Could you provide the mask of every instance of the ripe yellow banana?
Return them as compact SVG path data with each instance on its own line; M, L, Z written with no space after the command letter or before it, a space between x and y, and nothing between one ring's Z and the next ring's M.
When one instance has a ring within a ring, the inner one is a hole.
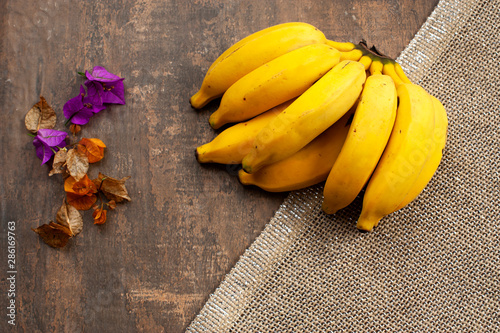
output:
M395 62L395 71L401 80L405 83L411 83L411 82L405 74L403 69L399 63Z
M348 52L353 50L357 47L356 46L354 43L348 42L337 42L329 39L325 42L329 45L341 52Z
M434 104L435 116L435 127L431 142L432 146L431 154L428 160L425 164L417 180L403 200L395 210L398 210L404 207L415 199L423 190L427 185L435 173L439 166L442 158L442 153L446 143L448 121L445 108L439 100L433 96L431 96Z
M221 96L233 83L251 71L277 57L300 47L311 44L320 43L326 43L326 39L323 33L312 25L300 22L291 22L273 26L254 33L239 41L230 47L217 58L209 68L202 83L199 91L191 97L190 102L193 108L201 108L214 99Z
M341 151L330 172L324 187L324 200L322 206L323 211L328 214L334 213L350 204L360 192L367 182L381 157L389 139L395 121L397 104L397 92L393 81L388 75L375 74L367 78L348 134Z
M328 72L301 95L287 108L262 129L256 137L251 151L244 158L242 162L243 169L249 173L254 173L263 166L279 161L297 152L338 120L354 105L360 94L366 78L366 73L363 65L358 62L345 60L341 62Z
M297 190L311 186L320 183L326 179L341 149L348 132L353 110L346 114L334 124L296 153L284 159L272 164L265 166L255 173L250 174L241 169L238 174L240 182L244 185L255 185L268 192L281 192Z
M199 163L240 164L243 158L250 150L257 133L274 118L287 107L294 101L290 100L271 109L248 121L236 124L219 133L212 141L196 148L196 157Z
M433 102L429 94L420 86L413 84L401 84L397 89L399 101L394 127L387 146L364 192L362 211L357 222L357 228L362 230L371 231L378 223L380 219L394 211L404 199L416 181L429 157L431 148L427 140L432 137L434 131L435 115Z
M353 49L353 50L346 52L341 52L341 58L340 56L341 61L346 60L359 61L363 56L364 55L362 50L358 49Z
M325 44L311 44L287 53L276 58L252 71L231 85L223 95L218 109L210 116L209 123L216 130L226 124L247 120L273 107L300 95L340 61L340 52L332 47Z
M372 62L372 57L369 55L363 55L358 61L364 65L366 71L368 71L370 69Z
M403 83L404 83L396 72L395 67L395 63L393 60L389 59L384 59L383 64L383 68L382 73L389 76L393 79L396 86L397 87Z
M369 70L371 75L380 74L382 74L383 68L384 67L382 61L382 59L378 57L372 57L372 62L371 62Z

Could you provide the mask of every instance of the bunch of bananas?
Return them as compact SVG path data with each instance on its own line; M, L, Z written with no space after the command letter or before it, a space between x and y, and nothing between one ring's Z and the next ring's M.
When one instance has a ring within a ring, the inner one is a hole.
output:
M210 142L196 148L196 158L201 163L241 164L238 176L243 185L255 185L271 192L298 190L325 181L322 208L326 214L332 214L347 206L362 192L363 206L357 224L357 229L369 231L385 216L405 206L416 198L428 183L440 164L447 134L447 116L443 105L420 86L410 82L399 64L362 42L358 44L337 42L327 39L321 31L307 23L293 22L273 26L255 33L241 40L222 53L209 68L198 92L191 97L190 102L193 108L200 109L212 100L221 97L218 109L210 116L209 123L213 129L224 129Z

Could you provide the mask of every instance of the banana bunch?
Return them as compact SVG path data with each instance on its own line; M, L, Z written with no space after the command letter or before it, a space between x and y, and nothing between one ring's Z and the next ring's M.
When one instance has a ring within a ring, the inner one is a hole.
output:
M269 27L241 40L222 53L209 68L199 90L189 99L193 108L200 109L212 100L220 98L219 108L208 118L212 129L220 130L213 140L196 148L197 162L242 165L237 175L242 185L253 185L270 192L292 191L324 182L322 209L326 214L333 214L349 205L360 195L364 196L362 210L357 222L357 229L371 231L383 217L402 208L415 199L427 185L440 164L447 134L447 116L443 105L420 86L409 81L400 65L363 41L358 44L337 42L326 38L322 32L313 26L298 21Z

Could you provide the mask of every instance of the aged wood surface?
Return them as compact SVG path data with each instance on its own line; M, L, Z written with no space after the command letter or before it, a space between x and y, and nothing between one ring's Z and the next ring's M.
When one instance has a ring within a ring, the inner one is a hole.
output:
M287 194L271 194L239 184L233 169L222 166L200 166L194 158L194 148L214 137L207 120L216 103L201 111L192 110L187 100L197 90L210 63L225 49L240 38L271 25L289 21L304 21L317 26L331 39L356 42L363 38L389 56L396 57L405 47L437 4L437 0L414 1L410 0L295 1L113 0L85 1L50 0L6 0L0 2L1 45L0 52L1 144L2 170L0 179L1 195L0 281L1 301L0 331L33 332L182 332L245 250L259 234ZM63 104L77 93L82 80L75 72L100 65L125 78L127 105L114 106L92 118L81 136L101 138L108 146L104 160L91 167L90 175L95 177L99 171L118 177L131 176L127 184L132 201L112 212L104 226L92 225L90 211L84 213L85 229L63 249L56 250L43 243L31 229L53 220L64 195L61 176L48 177L49 166L41 166L24 126L25 114L42 94L58 113L57 129L64 129ZM15 328L7 323L8 290L11 286L7 266L7 223L16 222Z

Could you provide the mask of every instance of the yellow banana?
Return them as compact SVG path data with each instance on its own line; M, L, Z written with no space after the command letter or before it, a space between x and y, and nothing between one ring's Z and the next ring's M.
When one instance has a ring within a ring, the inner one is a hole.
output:
M401 80L405 83L411 83L411 82L406 75L400 64L396 62L395 65L395 71Z
M338 120L354 105L360 94L366 78L366 73L362 64L352 61L342 61L328 72L301 95L287 108L275 118L258 133L255 139L254 144L249 154L245 156L242 162L243 169L249 173L254 173L263 166L279 161L297 152Z
M291 22L273 26L254 33L242 39L230 47L217 58L208 69L201 86L200 90L189 99L192 107L199 109L212 100L219 97L236 81L251 71L277 57L300 47L311 44L320 43L326 43L326 39L323 33L312 25L300 22Z
M268 192L281 192L297 190L314 185L326 180L327 176L341 149L349 129L349 125L353 112L348 112L339 120L303 148L296 153L278 162L265 166L255 173L250 174L241 169L238 174L240 182L244 185L255 185Z
M220 133L210 142L198 147L195 152L198 163L240 164L244 156L250 151L255 137L259 131L281 112L292 103L293 99L275 107L263 113L258 116L247 121L236 124L226 129Z
M362 57L364 54L362 50L358 49L356 49L346 52L341 52L340 57L340 59L341 61L346 60L359 61Z
M383 64L383 68L382 73L389 76L393 79L396 86L397 87L402 84L403 84L403 82L396 72L395 67L395 62L392 60L388 59L384 59Z
M362 63L367 71L369 70L372 62L372 57L369 55L363 55L359 60L360 63Z
M341 53L332 47L325 44L312 44L294 50L276 58L252 71L231 85L223 95L218 109L210 116L209 123L216 130L226 124L247 120L273 107L300 95L322 76L339 62Z
M327 40L326 43L341 52L346 52L351 51L357 46L353 43L349 42L338 42L331 40Z
M369 69L371 75L380 74L382 74L383 68L382 60L378 57L374 57L372 60L372 62Z
M341 151L330 172L324 187L324 197L322 208L325 213L332 214L345 207L353 201L365 185L376 166L388 142L395 121L397 104L397 92L393 81L389 76L377 74L367 78L348 134Z
M370 231L377 225L380 219L394 211L407 195L419 176L430 154L430 145L426 141L433 135L435 118L433 102L429 94L420 86L413 84L401 84L397 89L399 104L393 129L386 148L364 192L362 211L357 222L357 228L363 230Z
M395 210L398 210L404 207L415 199L423 190L427 185L435 173L442 159L442 153L446 143L448 121L446 111L444 107L438 99L431 95L434 104L435 116L435 128L431 143L433 147L429 159L425 164L417 180L403 200Z

